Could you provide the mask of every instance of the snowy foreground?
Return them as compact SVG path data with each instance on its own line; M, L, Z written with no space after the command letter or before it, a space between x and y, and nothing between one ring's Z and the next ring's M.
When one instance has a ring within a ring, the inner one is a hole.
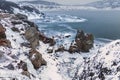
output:
M47 65L45 66L41 66L38 70L34 69L33 65L28 57L29 51L32 48L30 48L26 46L21 46L21 42L22 43L28 42L22 34L24 34L26 26L25 25L26 23L21 20L18 20L23 23L14 25L10 22L15 19L11 19L11 16L4 18L2 18L0 22L6 30L5 32L6 34L7 39L11 42L11 47L6 47L0 46L0 79L10 80L14 79L19 80L119 80L120 78L120 40L113 41L108 43L104 43L99 41L95 41L94 46L88 53L75 53L71 54L67 52L57 52L56 54L54 50L57 48L57 45L50 47L49 44L45 44L41 41L39 41L40 45L36 48L37 51L42 54L42 56L45 60L47 63ZM27 63L28 73L29 71L29 76L23 75L21 74L23 70L22 69L17 67L17 64L21 61ZM10 28L15 27L19 29L19 32L14 31ZM47 49L49 48L50 50L51 48L53 49L53 53L48 53ZM34 60L34 55L33 58Z

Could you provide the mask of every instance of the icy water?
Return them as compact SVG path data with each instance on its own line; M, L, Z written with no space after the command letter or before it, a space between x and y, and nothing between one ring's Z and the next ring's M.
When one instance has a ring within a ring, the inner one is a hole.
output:
M84 22L71 22L55 23L57 22L53 23L36 23L38 24L40 29L41 29L45 32L47 32L47 35L65 34L71 34L71 35L75 34L75 33L77 29L81 29L88 33L90 33L94 34L95 37L98 38L115 39L120 39L120 11L114 10L115 11L110 10L112 11L102 11L98 10L100 11L90 10L76 10L66 11L62 10L64 11L55 11L43 12L46 14L52 16L56 15L60 15L64 14L69 15L76 16L80 18L84 18L88 20Z

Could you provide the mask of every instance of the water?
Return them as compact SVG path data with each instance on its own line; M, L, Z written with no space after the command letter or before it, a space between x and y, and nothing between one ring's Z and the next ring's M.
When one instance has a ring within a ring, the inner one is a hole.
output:
M103 11L87 10L74 10L70 11L54 11L44 12L48 15L54 16L55 15L60 15L65 14L74 16L78 16L78 17L87 19L89 21L83 22L74 22L58 23L36 23L39 25L40 29L42 29L47 33L49 34L47 35L62 34L60 33L64 34L67 33L71 34L75 34L77 29L81 29L88 33L92 33L96 38L100 38L115 39L120 39L120 11L114 10L115 11L110 10L112 11Z

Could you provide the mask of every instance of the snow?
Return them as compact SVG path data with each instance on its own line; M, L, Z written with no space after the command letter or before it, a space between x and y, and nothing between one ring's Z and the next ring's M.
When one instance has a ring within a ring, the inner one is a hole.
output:
M78 16L65 15L67 14L63 14L59 15L56 15L52 16L46 15L45 18L41 19L43 18L39 18L37 21L36 19L36 23L60 23L73 22L86 22L87 20L87 19L76 17Z
M3 79L17 78L19 80L71 80L75 77L79 78L79 76L83 74L83 69L87 70L87 69L90 65L90 68L95 74L97 76L99 72L99 69L93 68L100 63L102 64L103 68L106 67L112 71L112 73L108 75L105 75L106 80L110 80L108 79L115 80L119 80L120 72L117 71L117 69L120 65L120 40L110 41L112 40L107 40L107 42L102 42L102 40L95 40L94 47L87 53L77 53L71 54L65 51L66 52L59 52L55 53L55 49L59 48L58 47L58 45L51 47L47 44L44 44L44 43L40 41L40 45L41 46L37 47L37 51L41 53L43 58L44 58L48 65L40 67L38 70L35 70L31 62L26 54L30 54L29 53L30 48L19 45L22 43L27 42L27 40L20 34L25 32L24 31L16 32L15 32L10 29L13 27L19 27L19 29L27 27L22 24L20 25L16 25L16 26L11 24L11 18L1 19L0 23L2 23L6 29L6 33L5 31L8 40L10 40L12 48L0 47L0 51L4 52L4 54L0 54L3 56L1 57L0 58L0 77ZM17 62L18 64L21 60L27 63L27 67L30 74L31 79L26 76L21 74L22 70L17 68ZM11 63L14 65L15 69L16 70L10 70L4 67L5 66L6 66ZM53 53L47 53L47 49L49 48L49 49L53 49ZM66 45L67 48L70 44L68 40L67 40L64 42L67 43L67 47ZM15 59L10 56L14 55L18 58L16 59ZM113 63L116 62L116 66L113 66ZM68 34L64 34L63 36L69 35L69 32ZM86 80L90 80L89 76ZM32 58L34 59L34 54ZM88 61L91 63L86 63ZM98 80L99 80L99 78L95 79ZM103 41L105 41L104 39ZM64 46L64 43L63 44Z
M42 18L42 15L40 14L34 13L36 12L31 12L20 10L17 8L13 8L15 14L20 13L25 15L28 16L29 21L31 19L38 19Z

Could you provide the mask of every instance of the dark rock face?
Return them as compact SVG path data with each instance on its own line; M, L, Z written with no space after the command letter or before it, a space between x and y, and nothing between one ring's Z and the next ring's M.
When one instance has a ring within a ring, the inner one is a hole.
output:
M6 38L6 34L5 33L6 29L4 28L2 24L0 24L0 39L5 39Z
M0 46L11 47L11 42L10 41L6 39L6 34L5 33L6 29L4 28L2 24L0 24Z
M14 25L21 24L23 23L19 21L12 21L11 23Z
M15 3L9 1L1 0L0 1L0 9L1 9L5 12L13 13L13 8L11 7L14 7L20 9L20 7Z
M42 42L46 44L49 43L51 45L49 46L54 46L56 43L54 39L55 38L49 38L45 36L45 35L40 33L39 35L39 39L42 41L44 41Z
M47 53L53 53L53 49L47 49Z
M18 28L14 27L10 28L12 29L12 31L16 32L20 32Z
M36 8L28 6L22 6L22 9L25 10L29 11L30 12L37 12L35 13L40 14L39 10L36 9Z
M26 30L25 34L25 38L30 42L32 48L35 49L38 45L39 47L39 33L35 27L30 27Z
M63 45L59 46L57 50L54 51L56 52L62 52L67 51Z
M75 38L75 44L71 44L71 45L68 51L71 53L77 52L81 52L79 51L84 52L89 52L89 48L90 50L93 46L94 40L94 38L92 34L86 34L81 30L79 30L78 29L77 34Z
M72 53L79 52L79 51L76 45L71 45L69 48L68 52Z
M38 51L31 49L29 53L29 57L35 69L37 69L41 67L41 65L46 65L47 63L46 62L42 57L42 56Z
M26 76L30 78L30 73L27 71L23 71L21 74Z
M4 67L7 68L10 70L14 70L14 68L13 64L10 64L6 66Z
M13 2L4 0L0 0L0 8L3 12L7 13L6 12L10 13L14 13L14 9L12 8L16 8L20 10L24 10L30 12L34 12L38 14L41 14L41 12L35 8L31 6L20 6L20 5Z
M29 18L27 16L19 13L15 14L16 17L21 20L27 20Z
M0 13L0 18L7 18L11 16L9 13Z
M23 70L24 71L28 71L27 64L25 62L21 61L20 62L19 64L18 62L18 68Z
M39 29L38 31L38 26L34 23L27 20L22 20L25 22L30 26L26 32L25 35L33 36L34 35L32 35L33 33L37 40L39 36L39 39L41 41L46 44L50 44L50 46L56 45L54 44L56 43L54 39L55 38L50 38L45 36L44 34L40 33ZM36 41L37 42L38 42L38 40ZM25 38L27 39L29 38ZM30 34L31 35L29 35L29 34ZM28 40L28 41L29 41L30 40ZM37 44L38 44L39 43L37 43Z

